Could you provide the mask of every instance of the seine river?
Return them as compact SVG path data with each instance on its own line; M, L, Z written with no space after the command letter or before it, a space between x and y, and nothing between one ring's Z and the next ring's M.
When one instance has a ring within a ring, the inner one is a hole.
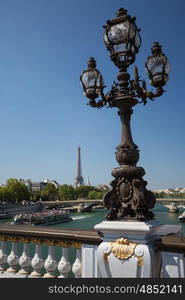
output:
M93 229L94 225L95 225L104 220L106 215L106 210L103 209L97 210L87 213L72 213L73 221L61 224L54 225L51 227L60 228L70 228L89 229ZM160 221L161 224L168 224L172 225L173 224L182 226L182 231L185 236L185 223L179 222L178 217L184 210L183 208L179 209L179 213L170 213L168 209L160 204L156 204L155 208L153 210L155 217L156 220Z
M88 212L80 213L71 213L72 218L73 216L73 221L68 222L55 225L51 225L50 227L55 228L68 228L74 229L72 228L85 229L93 229L94 226L104 220L106 215L106 210L102 209L101 209L86 213ZM182 226L182 231L185 236L185 223L179 222L178 217L182 212L185 209L181 208L179 212L180 213L170 213L167 208L157 203L153 211L155 215L155 219L159 221L160 221L161 224L168 224L172 225L173 224ZM5 220L0 220L0 223L5 223L11 220L7 220L3 219Z

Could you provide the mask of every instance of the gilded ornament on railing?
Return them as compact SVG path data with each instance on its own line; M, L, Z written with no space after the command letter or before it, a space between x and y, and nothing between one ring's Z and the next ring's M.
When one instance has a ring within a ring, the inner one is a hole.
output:
M20 242L25 243L32 243L40 245L54 246L58 246L68 248L70 247L79 249L82 247L82 243L77 241L66 241L62 240L48 239L33 237L14 236L12 235L0 234L0 241Z
M1 234L0 237L0 241L4 241L17 242L21 242L26 244L27 243L33 242L32 241L32 239L30 238L20 236L16 236L12 235Z
M138 260L137 264L138 262L138 266L142 267L144 264L143 260L143 256L136 256Z
M6 235L0 234L0 241L7 241L8 239Z
M136 247L137 243L130 242L129 240L124 238L121 238L115 241L116 242L111 242L111 251L114 255L116 257L120 259L127 259L133 255L135 247Z
M71 241L54 240L44 240L43 239L42 244L44 244L48 246L58 246L66 248L72 247L73 248L81 248L82 245L81 242Z
M125 260L132 257L133 256L137 258L138 267L139 266L143 266L143 253L140 254L142 255L135 255L135 248L140 244L133 242L132 242L125 238L121 238L111 242L110 241L109 245L104 253L104 260L108 262L108 257L112 252L114 256L121 260Z
M15 236L11 235L10 237L9 235L7 240L13 243L17 243L19 240L19 238Z

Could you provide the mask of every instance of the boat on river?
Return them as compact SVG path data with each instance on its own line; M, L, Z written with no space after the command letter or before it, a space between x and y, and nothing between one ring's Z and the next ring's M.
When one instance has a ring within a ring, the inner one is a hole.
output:
M178 218L180 222L185 222L185 210Z
M11 224L15 225L37 225L44 226L58 224L65 222L67 222L73 220L69 213L69 212L66 211L62 209L55 209L51 210L47 210L39 212L27 214L19 214L15 215Z
M175 213L179 212L179 210L175 202L172 202L170 206L169 205L169 210L171 213Z

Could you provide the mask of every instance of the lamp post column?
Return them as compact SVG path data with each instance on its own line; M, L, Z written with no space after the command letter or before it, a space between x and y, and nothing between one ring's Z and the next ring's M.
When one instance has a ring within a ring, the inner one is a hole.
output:
M136 165L136 164L139 159L139 151L137 145L134 144L132 137L130 122L132 112L133 112L131 108L123 109L125 108L119 108L121 109L117 112L120 117L121 122L122 126L121 141L120 145L117 147L116 158L119 164L122 165Z
M132 84L130 80L130 75L125 68L120 70L117 77L118 81L117 86L112 88L112 89L108 94L106 98L111 107L118 107L118 115L120 116L122 127L121 140L120 144L116 149L116 159L120 166L112 169L112 174L115 179L111 182L112 190L104 196L104 205L109 210L107 216L107 220L126 219L144 221L152 219L154 215L150 209L154 207L155 203L155 198L154 194L146 189L147 182L142 177L146 174L143 168L136 166L139 159L139 148L134 142L132 136L130 122L133 111L133 107L139 103L132 90Z

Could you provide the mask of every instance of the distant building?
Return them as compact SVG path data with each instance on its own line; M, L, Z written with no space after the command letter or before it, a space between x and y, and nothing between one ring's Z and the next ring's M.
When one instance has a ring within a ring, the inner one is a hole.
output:
M33 190L32 189L32 183L30 179L19 179L20 182L26 185L29 191Z
M0 187L6 187L6 184L0 184Z
M105 184L100 184L96 187L102 190L106 191L110 190L110 186L109 186Z
M153 190L154 193L163 193L167 195L176 194L180 194L185 193L185 188L176 188L174 189L168 188L164 189Z
M47 179L43 181L37 182L33 182L29 179L19 179L20 182L24 183L31 192L37 192L43 190L45 186L49 183L55 184L53 185L57 188L59 185L55 180L51 180Z
M166 189L163 191L167 194L173 194L175 192L174 189Z
M175 192L181 193L185 193L185 188L177 188L176 187Z
M172 189L158 189L160 190L155 190L152 192L159 193L164 193L168 195L169 194L175 193L174 192L174 190Z
M45 178L44 183L48 184L49 183L53 184L57 189L59 187L59 183L57 181L53 180L46 179Z
M48 184L44 182L32 182L31 191L34 192L40 191L44 189L44 187Z

